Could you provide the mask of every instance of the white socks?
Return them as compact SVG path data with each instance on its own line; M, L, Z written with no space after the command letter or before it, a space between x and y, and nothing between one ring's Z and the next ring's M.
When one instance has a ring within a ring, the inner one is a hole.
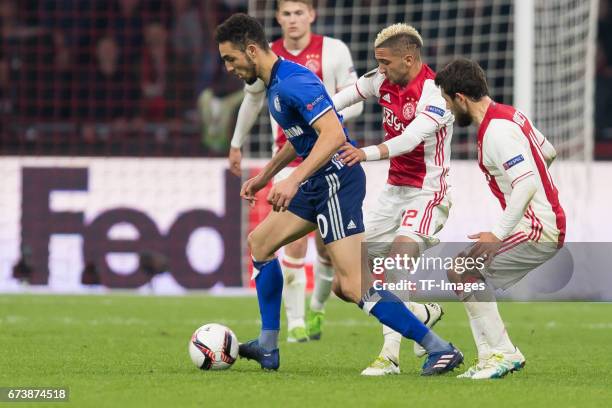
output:
M324 310L324 306L330 295L332 286L334 270L333 269L332 264L318 256L317 261L314 266L314 287L310 303L310 309L316 312L320 312Z
M402 338L401 334L384 325L383 326L384 343L381 351L379 355L393 361L399 365L400 346ZM405 304L409 309L420 321L424 323L428 316L427 310L424 304L413 302L405 302Z
M303 258L294 258L284 254L281 264L284 280L283 295L283 299L287 316L288 326L288 331L296 327L305 327L304 317L305 315L305 291L306 279Z
M485 293L479 294L478 299L483 298L483 294L489 301L479 301L474 293L464 300L464 304L469 318L472 331L477 346L479 359L487 358L492 353L513 353L515 348L508 335L504 324L500 316L494 294L488 285Z

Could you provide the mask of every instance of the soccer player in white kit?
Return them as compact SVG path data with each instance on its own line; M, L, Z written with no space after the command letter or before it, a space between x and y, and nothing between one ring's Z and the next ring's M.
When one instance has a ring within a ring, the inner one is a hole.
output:
M447 180L450 163L450 148L454 119L451 112L447 110L439 88L434 84L435 73L421 61L420 52L424 42L415 28L406 24L394 24L382 30L377 36L374 46L379 67L359 78L355 85L340 92L333 97L335 108L340 109L374 96L383 109L383 125L385 132L385 143L358 149L347 144L341 158L349 165L362 161L391 159L387 183L379 197L377 207L365 216L365 230L369 258L382 257L392 257L399 254L417 258L421 252L435 245L440 241L434 235L441 230L447 219L450 207L449 186ZM376 376L400 373L399 362L401 335L383 326L384 344L378 357L361 374L370 376ZM408 301L407 306L420 320L430 327L438 321L443 313L441 307L435 303L423 304ZM420 356L425 354L423 349L415 342L415 355Z
M355 83L357 76L348 47L340 40L312 33L311 26L315 19L316 14L311 0L279 0L276 18L282 30L282 37L271 43L271 48L277 55L307 67L321 79L330 95ZM301 342L320 338L324 315L324 304L329 297L333 278L333 269L323 243L317 233L316 238L318 256L314 268L315 283L307 318L305 323L305 291L306 279L304 267L304 260L307 250L308 237L304 237L285 246L283 258L281 262L284 278L283 298L288 322L288 342ZM245 96L240 108L229 154L230 169L235 174L240 176L241 148L258 116L265 99L265 87L263 81L259 80L253 84L245 86ZM271 117L273 139L273 154L281 149L287 139L283 132ZM364 106L360 103L339 112L348 120L361 114ZM302 160L297 159L273 178L275 182L285 179Z
M448 278L455 283L481 282L486 279L485 290L471 293L457 292L464 303L478 351L478 362L458 377L477 379L500 378L523 367L526 359L511 341L499 313L492 288L506 289L520 280L529 272L553 257L563 244L566 230L566 219L558 197L558 193L548 169L556 154L553 147L524 114L510 106L497 103L489 97L485 75L478 63L465 59L459 59L450 63L437 74L435 81L441 88L448 107L453 113L459 126L466 126L474 122L478 127L478 162L492 192L505 211L491 230L467 236L478 241L460 256L485 259L485 268L460 274L452 270L448 271Z

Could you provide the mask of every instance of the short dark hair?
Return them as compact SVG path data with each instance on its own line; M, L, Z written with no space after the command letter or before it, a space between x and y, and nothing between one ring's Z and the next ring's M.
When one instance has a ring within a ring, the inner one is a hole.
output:
M249 44L255 44L265 51L269 50L270 48L265 36L265 32L258 20L243 13L237 13L230 17L217 27L215 35L215 39L218 44L225 42L230 42L244 52Z
M441 88L448 95L453 99L458 92L474 100L479 100L483 97L489 95L487 83L485 74L482 68L474 61L465 58L461 58L452 61L439 71L435 78L435 84Z

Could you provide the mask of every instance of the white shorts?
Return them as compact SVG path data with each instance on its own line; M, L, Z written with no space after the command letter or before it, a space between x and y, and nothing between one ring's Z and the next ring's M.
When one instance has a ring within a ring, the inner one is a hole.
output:
M378 198L377 207L366 214L365 219L365 237L368 247L368 254L370 258L387 256L393 241L398 235L409 237L419 244L421 252L438 244L440 240L433 235L441 230L447 220L451 204L449 195L440 197L439 194L412 187L402 186L395 186L386 184Z
M504 244L500 249L489 266L482 271L482 274L493 287L502 289L506 289L517 283L531 271L538 267L550 259L558 252L557 242L536 242L528 239L528 235L531 231L531 226L521 221L510 236L504 240Z

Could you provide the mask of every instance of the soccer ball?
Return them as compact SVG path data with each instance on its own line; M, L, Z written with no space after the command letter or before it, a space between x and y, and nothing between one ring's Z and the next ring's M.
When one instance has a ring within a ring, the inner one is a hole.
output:
M212 323L201 326L194 332L189 343L189 352L191 359L196 366L203 370L221 370L228 369L235 361L238 355L238 350L239 344L236 336L229 328L220 324Z

